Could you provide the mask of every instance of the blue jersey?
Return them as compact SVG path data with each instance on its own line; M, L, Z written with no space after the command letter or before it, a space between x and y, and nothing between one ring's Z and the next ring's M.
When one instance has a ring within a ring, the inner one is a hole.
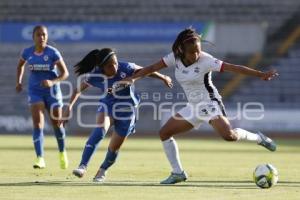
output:
M135 70L134 63L120 62L118 62L118 68L117 73L114 77L110 78L108 78L103 74L102 70L97 68L90 74L91 76L87 78L86 83L90 85L99 88L105 95L100 100L100 102L108 106L109 110L114 104L118 103L126 105L136 106L139 102L139 99L134 90L133 86L129 86L122 89L118 90L113 94L108 94L107 91L108 89L113 87L113 85L125 78L133 75L133 74ZM96 75L100 75L100 77L98 76Z
M52 92L56 95L61 93L59 83L55 84L52 88L46 88L40 85L43 80L52 80L58 77L57 70L55 65L62 57L59 51L55 48L51 46L47 45L43 52L39 54L35 52L35 48L36 47L32 46L23 50L21 57L24 60L28 63L29 68L31 72L29 78L29 84L28 86L29 94L48 94L50 93L50 89L52 89Z

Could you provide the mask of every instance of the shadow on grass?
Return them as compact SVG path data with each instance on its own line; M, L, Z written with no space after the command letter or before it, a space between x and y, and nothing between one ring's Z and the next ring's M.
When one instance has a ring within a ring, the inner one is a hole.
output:
M76 186L83 187L172 187L185 188L190 187L209 188L232 189L258 189L252 181L189 181L181 183L174 185L162 185L156 182L146 181L139 181L125 180L123 181L110 181L103 183L84 182L66 181L45 181L23 182L0 183L0 187L26 187L45 186L68 187L78 187ZM300 182L287 181L283 181L278 183L277 187L300 187Z
M214 153L212 152L221 153L240 153L249 154L263 152L265 151L265 149L260 147L253 147L252 149L248 149L222 148L205 148L201 149L201 148L197 149L193 148L181 148L180 151L183 152L193 152L198 151L202 153ZM150 148L130 147L126 147L122 149L122 152L163 152L163 148ZM0 146L0 151L33 151L33 147L25 146L24 147L20 146L12 147L14 146L2 146L1 148ZM296 153L300 152L300 148L299 150L291 149L279 149L278 152L285 153ZM68 151L82 151L82 147L74 147L70 146L69 148L68 146ZM45 147L46 152L47 151L57 151L57 147ZM102 146L98 149L106 151L107 147Z

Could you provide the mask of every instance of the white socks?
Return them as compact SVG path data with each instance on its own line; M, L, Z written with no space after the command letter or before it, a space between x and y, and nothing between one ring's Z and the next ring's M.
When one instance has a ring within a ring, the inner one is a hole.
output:
M162 142L165 153L171 165L173 171L171 172L178 174L182 173L184 171L183 170L180 159L178 147L176 142L174 138L172 137ZM261 141L261 139L259 135L240 128L236 128L232 130L237 134L238 140L242 140L255 141L258 143L262 142Z
M242 140L255 141L258 143L262 142L261 141L261 139L259 135L248 131L240 128L236 128L232 130L235 131L236 135L237 133L238 140Z
M172 172L178 174L182 173L183 169L180 160L180 158L177 144L174 138L172 136L171 138L164 141L162 141L163 147L166 155L173 170Z

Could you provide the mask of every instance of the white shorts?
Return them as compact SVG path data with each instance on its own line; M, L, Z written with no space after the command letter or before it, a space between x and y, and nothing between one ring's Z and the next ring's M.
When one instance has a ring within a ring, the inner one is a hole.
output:
M183 108L178 112L183 118L194 126L194 128L199 128L202 123L204 122L208 122L218 116L226 116L225 110L223 104L220 100L215 99L215 100L208 101L204 102L201 102L197 104L189 103Z

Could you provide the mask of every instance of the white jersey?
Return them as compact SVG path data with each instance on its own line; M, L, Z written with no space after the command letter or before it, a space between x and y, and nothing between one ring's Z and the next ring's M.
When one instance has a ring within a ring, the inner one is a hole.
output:
M189 103L197 104L198 103L215 99L221 100L221 97L216 88L213 84L211 80L211 71L222 71L222 67L223 61L215 58L209 54L202 51L200 57L196 62L186 68L180 59L175 59L174 55L175 54L171 53L163 57L163 61L168 67L175 66L175 76L178 82L179 82L185 93Z

